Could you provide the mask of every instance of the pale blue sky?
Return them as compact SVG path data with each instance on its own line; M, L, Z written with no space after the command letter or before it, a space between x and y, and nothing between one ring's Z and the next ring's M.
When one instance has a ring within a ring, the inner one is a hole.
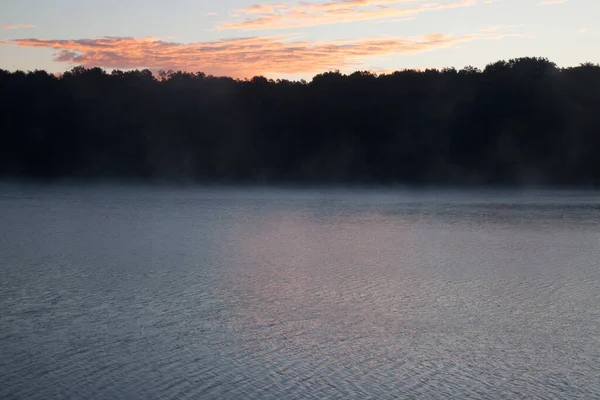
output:
M292 15L299 2L282 0L267 2L240 0L202 1L196 0L112 0L98 1L76 0L1 0L0 5L0 25L5 27L29 24L37 26L0 30L0 68L29 70L40 69L58 73L78 64L125 68L143 67L199 70L217 74L248 75L259 73L271 76L311 76L328 66L346 71L357 69L385 70L472 65L482 67L489 62L523 56L546 56L561 66L576 65L584 61L600 62L600 31L597 20L600 15L600 0L569 0L560 4L540 6L541 0L447 0L443 3L458 5L453 8L410 13L406 16L361 20L361 13L376 10L413 7L436 7L436 1L418 0L370 0L371 6L365 7L349 4L356 17L354 22L337 22L337 16L317 25L311 18L299 23ZM119 46L118 56L107 53L100 57L94 49L53 42L57 40L95 39L105 37L152 38L175 44L151 49L145 44L127 43L127 50ZM273 24L260 25L251 29L223 29L224 24L265 17L248 11L235 17L231 12L259 4L285 3L291 12L279 9L266 17L275 17L288 27L284 29L269 29ZM224 46L232 46L228 40L249 37L268 37L278 45L298 41L308 42L301 53L286 48L273 51L273 43L262 44L249 54L234 41L235 51L207 48L203 44L225 39ZM345 45L381 37L395 40L394 44L386 44L390 49L373 51L370 43L362 46L358 55L348 51ZM335 58L312 65L316 56L306 48L346 40L333 51L328 46L323 52L337 52ZM396 45L406 40L427 44L417 52L408 52ZM445 34L448 45L439 45L435 39L423 39L427 34ZM33 47L31 42L23 41L18 47L13 40L31 38L48 40ZM64 56L62 62L53 61L62 49L71 52ZM309 0L315 5L333 2ZM294 35L286 38L272 38L273 35ZM292 68L285 63L286 58L295 64ZM81 51L85 57L75 58ZM153 59L145 59L151 52ZM134 50L135 57L128 56ZM321 17L315 14L314 21Z

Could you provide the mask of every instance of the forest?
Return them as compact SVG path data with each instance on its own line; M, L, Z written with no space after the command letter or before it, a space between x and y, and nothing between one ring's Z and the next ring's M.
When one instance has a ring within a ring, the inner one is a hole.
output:
M345 74L335 71L316 75L310 82L269 79L259 76L247 80L178 71L120 70L109 72L99 68L76 67L58 76L39 70L29 72L0 70L0 180L97 180L210 183L387 184L422 185L539 185L600 187L600 65L589 63L563 69L545 58L531 57L489 63L483 70L473 67L399 71L380 75L364 71Z

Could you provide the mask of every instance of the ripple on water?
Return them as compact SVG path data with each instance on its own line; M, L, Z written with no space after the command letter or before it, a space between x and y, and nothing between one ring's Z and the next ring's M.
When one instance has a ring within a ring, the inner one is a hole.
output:
M5 221L0 227L0 311L0 399L93 398L97 399L298 398L595 398L600 397L600 336L600 293L597 289L600 275L600 210L588 195L546 194L542 201L510 197L439 196L368 193L176 191L43 191L2 196L0 209Z

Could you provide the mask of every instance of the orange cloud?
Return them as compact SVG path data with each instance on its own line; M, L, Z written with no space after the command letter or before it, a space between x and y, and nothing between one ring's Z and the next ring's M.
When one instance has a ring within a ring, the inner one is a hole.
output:
M126 69L132 68L169 69L191 71L201 71L215 75L227 75L237 77L248 77L256 75L285 74L305 74L334 69L364 66L364 61L370 57L421 52L444 48L475 40L497 39L508 36L523 36L518 34L504 35L494 35L480 32L475 34L462 36L452 36L444 34L433 34L416 37L402 38L395 37L385 38L369 38L357 40L311 41L291 41L278 37L256 37L184 44L162 41L155 38L139 38L107 37L96 39L62 40L28 39L18 39L6 43L24 47L47 48L56 49L55 61L76 65Z
M23 28L36 28L36 26L32 24L20 24L18 25L4 25L0 26L0 29L7 30Z
M237 21L225 22L219 25L220 30L258 30L294 28L330 24L412 16L423 12L472 6L476 4L478 0L453 0L453 2L427 2L423 0L340 0L324 3L313 3L301 2L296 5L288 6L283 4L269 5L260 4L233 12L232 15ZM417 6L405 7L410 3L423 3Z

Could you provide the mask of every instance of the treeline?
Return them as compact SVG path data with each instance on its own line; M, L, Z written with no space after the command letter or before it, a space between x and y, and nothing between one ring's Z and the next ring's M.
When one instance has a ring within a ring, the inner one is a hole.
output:
M489 64L483 71L475 68L415 71L409 70L380 75L360 71L347 75L333 71L315 76L311 82L267 79L263 77L243 80L164 70L155 76L148 70L106 72L102 69L77 67L59 77L43 72L0 71L0 174L3 178L188 180L202 182L344 182L426 184L505 184L600 185L600 65L588 64L564 69L543 58L521 58Z

